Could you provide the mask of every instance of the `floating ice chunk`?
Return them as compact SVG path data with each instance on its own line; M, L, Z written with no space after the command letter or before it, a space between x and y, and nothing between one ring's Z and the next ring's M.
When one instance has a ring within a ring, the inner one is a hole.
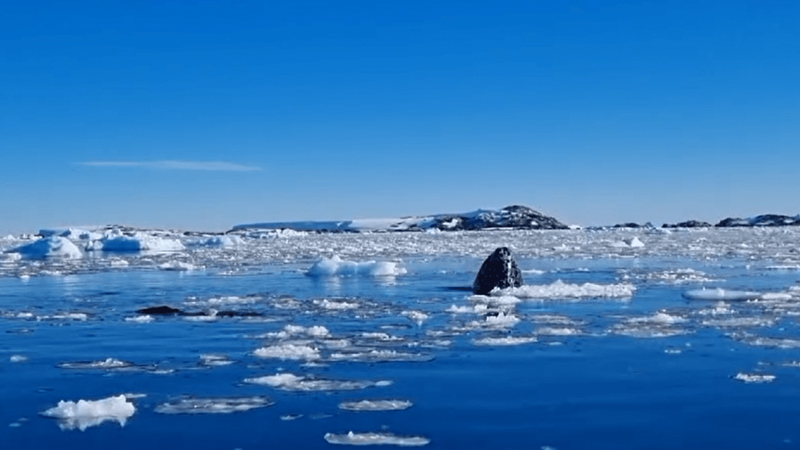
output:
M88 320L88 315L85 313L72 313L66 312L64 313L59 313L49 316L39 316L36 318L38 321L51 320L65 320L84 321Z
M631 238L623 239L623 241L628 247L633 248L641 248L645 246L645 244L637 237L633 237Z
M413 311L405 311L401 313L418 324L416 325L422 325L423 322L429 318L429 315L425 313L420 311L416 311L412 310Z
M230 360L227 356L218 354L201 354L200 357L203 365L216 367L217 366L223 366L230 365L234 363L234 361Z
M776 375L760 374L749 374L739 372L734 378L734 379L748 383L770 383L776 379Z
M760 298L761 294L757 292L748 291L728 290L720 288L712 289L704 289L686 291L682 294L685 298L695 300L715 300L719 301L723 300L732 301L738 301L755 300Z
M153 316L144 314L145 315L140 315L132 317L126 317L125 320L126 322L139 323L149 323L155 320Z
M377 381L357 380L335 380L314 378L303 376L299 376L289 373L280 373L275 375L252 378L248 378L244 380L247 383L271 386L278 389L290 391L334 391L357 390L373 387L388 386L393 382L386 380Z
M536 333L543 336L574 336L582 334L582 332L576 328L564 327L559 328L553 327L542 327L537 330Z
M413 405L411 401L403 400L363 400L359 401L343 402L339 404L339 409L354 411L396 411L408 409Z
M396 276L405 274L406 270L396 262L387 262L383 261L379 262L373 261L358 262L342 260L337 254L331 258L323 258L317 262L307 271L307 275L312 276L362 275L369 276Z
M557 279L557 281L548 285L525 285L518 287L492 291L491 296L505 295L519 298L538 299L560 299L601 298L628 298L632 297L636 289L633 284L627 283L604 285L591 283L577 284L569 284Z
M765 317L757 316L755 317L735 317L720 319L712 319L703 321L702 324L706 326L725 328L752 327L762 327L771 326L776 323L776 318L772 317Z
M541 275L545 273L545 271L536 269L527 269L526 270L522 270L520 271L524 274L538 275Z
M537 338L533 336L509 336L505 337L488 337L474 340L474 344L486 346L511 346L520 345L537 342Z
M135 413L136 407L123 395L93 401L89 400L69 401L59 401L58 405L41 413L41 415L62 420L59 426L63 429L79 429L83 431L90 427L102 424L107 421L115 421L124 427L126 421Z
M298 325L286 324L281 332L273 332L265 334L267 337L283 339L300 335L305 335L318 338L324 338L329 336L330 334L329 330L323 326L316 326L306 327Z
M193 264L179 261L169 261L171 262L166 262L159 265L159 269L169 271L192 271L197 268Z
M138 252L142 251L161 252L171 252L184 250L185 248L179 240L146 235L141 233L137 233L133 236L114 234L110 234L99 240L87 246L87 250L101 250L107 252Z
M280 416L280 420L285 421L291 421L299 419L303 417L303 414L288 414Z
M200 398L190 397L180 399L159 405L155 408L155 412L163 414L227 414L247 411L253 409L267 407L275 404L270 398L261 396L255 396L253 397L234 397Z
M112 358L108 358L104 360L83 362L68 362L59 364L58 367L66 369L77 369L81 370L88 369L115 369L124 368L132 366L132 363Z
M190 241L189 245L201 247L232 248L237 248L245 246L246 242L241 237L234 235L225 235L221 236L215 236L200 240Z
M318 349L307 345L300 345L289 343L260 348L254 351L254 354L259 357L266 358L273 358L285 360L317 360L321 357Z
M501 312L496 315L492 315L486 316L485 321L485 325L489 327L512 327L521 321L520 319L512 314L506 314Z
M83 256L79 248L68 239L58 236L50 236L16 248L9 252L18 253L26 258L37 259L52 258L79 259Z
M332 361L370 362L424 362L432 360L432 356L423 354L398 352L394 350L380 350L374 349L363 352L342 352L332 353L329 358Z
M390 335L386 333L378 332L366 332L361 334L362 338L375 340L387 342L395 341L399 341L403 340L402 338L395 336Z
M115 258L113 258L109 260L109 265L114 268L124 268L129 266L129 262L123 259Z
M630 323L643 323L663 325L671 325L676 324L683 323L687 322L687 319L676 315L672 315L664 311L660 311L650 316L632 318L627 320Z
M17 363L26 362L29 358L23 355L12 355L9 359L9 361L13 363Z
M645 276L645 279L663 283L676 284L684 284L710 282L715 281L702 271L695 270L690 268L680 269L650 273Z
M316 300L312 301L316 305L329 310L344 310L355 309L359 308L359 304L354 302L337 301L333 301L326 299Z
M346 434L338 434L326 433L324 437L327 442L331 444L364 446L365 445L385 445L408 446L423 446L431 443L428 438L417 436L399 436L389 433L353 433L352 431Z
M38 234L44 237L58 236L73 239L86 240L94 240L99 239L103 236L99 233L79 228L50 228L46 229L41 229Z
M446 311L454 314L460 314L473 313L477 312L474 307L467 306L463 306L459 307L455 305L451 305Z

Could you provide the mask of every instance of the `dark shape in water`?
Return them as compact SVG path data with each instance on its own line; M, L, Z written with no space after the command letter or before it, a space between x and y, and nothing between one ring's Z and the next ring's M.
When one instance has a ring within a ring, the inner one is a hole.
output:
M150 307L142 309L135 311L140 314L157 315L181 315L185 314L181 309L174 308L167 306L159 306L155 307Z
M499 288L518 287L523 284L521 272L507 247L500 247L495 250L483 263L473 284L473 293L480 295L486 295L495 287Z
M135 313L153 315L168 315L191 316L198 316L215 315L219 317L258 317L264 315L260 313L252 311L236 311L226 310L215 312L189 312L179 309L163 305L161 306L144 308L136 311Z

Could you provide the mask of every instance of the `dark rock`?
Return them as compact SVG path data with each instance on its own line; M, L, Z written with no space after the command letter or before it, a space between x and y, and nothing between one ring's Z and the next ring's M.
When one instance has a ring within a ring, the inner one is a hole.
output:
M499 288L520 287L523 283L521 272L507 247L500 247L495 250L483 263L478 273L473 285L473 293L480 295L486 295L494 288Z
M612 227L614 228L641 228L642 226L637 223L630 222L628 223L617 224Z
M174 308L167 306L159 306L155 307L150 307L142 309L136 311L136 313L142 314L155 315L185 315L186 313L179 309Z
M771 214L767 214L745 219L739 218L727 218L718 223L715 227L768 227L791 226L795 226L800 225L800 216L790 216Z
M704 228L713 227L710 223L702 221L692 220L687 221L675 224L664 224L661 228Z

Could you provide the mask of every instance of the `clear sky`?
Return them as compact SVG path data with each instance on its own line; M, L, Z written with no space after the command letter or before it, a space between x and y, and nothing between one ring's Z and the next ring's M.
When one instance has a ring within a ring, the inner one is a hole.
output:
M150 2L67 1L5 2L0 15L0 233L34 231L41 227L114 223L213 230L256 221L366 218L462 211L524 203L568 223L595 225L633 221L674 222L692 218L709 220L766 213L800 214L800 2L794 1L374 1L158 1Z

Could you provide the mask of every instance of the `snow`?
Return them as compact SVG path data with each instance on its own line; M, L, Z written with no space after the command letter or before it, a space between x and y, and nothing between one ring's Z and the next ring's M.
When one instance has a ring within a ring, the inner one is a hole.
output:
M316 277L329 276L354 276L358 275L365 276L396 276L405 274L406 270L396 262L378 261L370 261L358 262L343 260L337 254L330 258L323 258L318 261L307 271L307 275Z
M628 298L632 297L636 290L635 286L630 283L613 284L605 285L592 283L576 284L569 284L557 279L557 281L548 285L525 285L518 287L499 290L496 289L491 292L491 296L511 296L519 298L532 299L570 299L593 298Z
M162 414L227 414L248 411L253 409L267 407L275 404L268 397L258 396L252 397L233 397L201 398L193 397L183 398L159 405L155 408L155 412Z
M354 411L396 411L408 409L413 405L412 402L405 400L363 400L359 401L343 402L339 404L339 409Z
M107 421L114 421L124 426L126 422L136 411L135 406L124 395L120 395L99 400L59 401L56 407L51 408L41 413L41 415L62 420L60 426L64 429L79 429L83 431L90 427L99 425Z
M24 257L28 258L37 259L50 258L79 259L83 256L79 248L68 239L60 236L49 236L16 248L9 251L13 253L18 253Z
M324 437L327 442L331 444L364 446L367 445L385 445L408 446L423 446L429 444L430 440L424 437L416 436L399 436L389 433L354 433L352 431L346 434L337 434L327 433Z

